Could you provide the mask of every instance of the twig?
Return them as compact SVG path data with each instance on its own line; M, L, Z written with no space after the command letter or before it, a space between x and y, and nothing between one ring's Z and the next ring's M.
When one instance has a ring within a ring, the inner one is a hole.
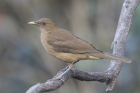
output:
M74 68L69 71L69 72L64 75L63 75L62 79L59 80L55 78L58 76L62 73L67 69L67 67L58 72L56 76L53 76L55 77L51 79L46 81L45 83L39 83L35 85L28 89L26 93L41 93L55 90L62 86L69 78L72 78L77 79L83 81L97 81L108 84L107 85L107 89L106 90L107 92L112 90L114 87L117 77L118 76L123 64L121 62L115 61L111 61L110 66L107 71L103 72L86 72L78 70ZM136 8L140 0L125 0L123 5L119 21L114 40L112 44L113 52L113 54L115 54L119 56L123 56L124 54L125 47L126 43L126 39L131 25L132 23L133 16Z

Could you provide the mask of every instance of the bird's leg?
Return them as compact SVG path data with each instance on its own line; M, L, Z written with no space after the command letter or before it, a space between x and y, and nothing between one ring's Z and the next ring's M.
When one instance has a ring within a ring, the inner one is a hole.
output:
M69 67L65 72L60 75L61 76L62 76L68 72L73 66L73 63L68 63L68 67Z
M57 79L61 79L62 81L62 76L65 74L73 67L74 63L75 62L71 63L68 63L68 67L69 67L66 71L58 76Z

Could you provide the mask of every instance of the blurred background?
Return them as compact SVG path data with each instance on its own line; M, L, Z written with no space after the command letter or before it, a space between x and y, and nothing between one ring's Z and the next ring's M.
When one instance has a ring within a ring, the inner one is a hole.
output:
M39 82L42 83L51 78L60 70L66 66L67 64L47 54L45 50L40 41L40 31L38 27L26 24L30 21L34 21L42 18L49 18L54 21L57 25L59 27L70 31L79 37L89 42L94 45L98 49L102 50L105 52L112 53L111 46L115 33L122 5L123 5L123 0L62 0L0 0L0 93L25 93L30 87ZM116 83L115 87L111 93L140 93L140 65L139 61L140 55L140 9L140 5L136 11L134 17L133 23L131 27L131 30L127 39L126 51L125 52L125 57L132 60L132 64L124 64ZM99 82L91 82L79 81L74 79L70 79L60 88L50 93L105 93L106 85ZM76 68L80 70L87 71L105 71L109 66L111 60L87 60L85 61L81 61L74 66Z

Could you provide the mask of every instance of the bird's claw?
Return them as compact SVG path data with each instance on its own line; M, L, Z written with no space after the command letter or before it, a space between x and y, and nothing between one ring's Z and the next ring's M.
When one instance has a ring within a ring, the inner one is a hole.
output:
M63 79L63 75L61 75L55 78L58 80L61 80L62 82L66 81Z

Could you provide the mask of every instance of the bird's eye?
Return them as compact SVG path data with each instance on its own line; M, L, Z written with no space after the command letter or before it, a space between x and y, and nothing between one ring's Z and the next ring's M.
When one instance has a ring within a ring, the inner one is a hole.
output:
M46 23L44 22L41 24L46 25Z

